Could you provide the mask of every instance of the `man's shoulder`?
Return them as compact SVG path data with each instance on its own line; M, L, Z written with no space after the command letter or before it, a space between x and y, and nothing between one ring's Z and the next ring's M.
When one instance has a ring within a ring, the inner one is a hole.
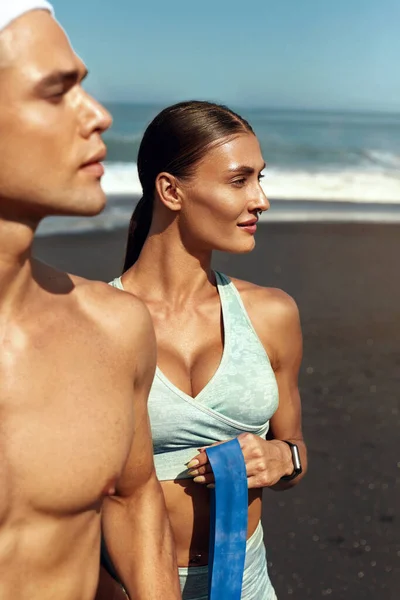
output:
M149 367L151 371L156 361L156 342L154 328L150 314L144 303L132 294L116 288L104 282L90 281L79 278L75 283L80 305L87 315L102 332L107 349L107 355L111 350L111 355L118 360L121 368L125 364L129 370L134 364L136 373L146 372Z
M148 310L142 301L132 294L123 291L103 282L90 280L75 276L70 276L75 288L75 293L80 306L84 312L85 311L113 336L117 336L120 341L126 339L131 340L131 336L140 339L152 329L151 317Z
M63 272L49 265L35 260L33 266L34 275L40 286L50 294L51 302L48 307L56 309L56 304L61 308L58 316L74 320L89 333L94 330L103 334L103 338L113 346L115 342L120 350L125 346L131 350L133 346L142 344L146 339L154 335L151 318L148 310L140 299L131 294L115 288L105 282L90 280L76 275Z

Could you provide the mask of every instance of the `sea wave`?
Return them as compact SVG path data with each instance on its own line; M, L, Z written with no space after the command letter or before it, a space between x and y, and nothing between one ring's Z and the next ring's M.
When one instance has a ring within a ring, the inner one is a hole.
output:
M389 223L400 222L400 177L395 170L355 170L314 172L268 169L262 184L271 202L271 209L262 217L262 221L273 222L310 222L314 221L345 222L370 222ZM113 230L127 226L134 207L141 194L141 188L135 163L107 163L103 186L108 198L107 206L101 214L93 218L71 217L56 217L45 219L40 226L38 235L71 234L79 232Z
M395 154L390 152L377 150L366 150L365 155L371 162L379 167L383 167L385 169L393 169L397 170L397 174L400 175L400 155Z
M271 202L271 208L261 216L261 222L270 223L284 222L289 223L325 222L336 223L400 223L400 203L344 202L305 200L276 200ZM139 197L129 195L111 196L104 211L98 216L89 218L75 217L54 217L45 219L41 224L38 231L38 236L49 235L66 234L71 235L77 233L105 231L110 231L122 228L127 228L134 207Z
M376 152L371 152L371 157L382 166L389 164L394 167L398 160L399 168L376 168L366 169L328 170L311 172L303 170L266 169L262 185L267 195L272 199L346 201L356 202L391 203L400 203L400 157L390 153ZM141 188L138 176L136 163L106 163L105 175L103 179L103 188L108 195L141 195Z

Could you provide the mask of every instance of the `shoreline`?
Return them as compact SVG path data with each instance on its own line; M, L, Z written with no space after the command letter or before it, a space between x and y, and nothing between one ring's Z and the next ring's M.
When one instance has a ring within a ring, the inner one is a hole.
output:
M400 223L400 197L398 203L392 202L363 202L338 200L334 201L322 200L303 200L275 199L270 199L271 207L267 212L261 216L260 222L283 223L356 223ZM36 236L41 237L57 234L73 234L83 232L102 231L106 232L123 228L128 224L134 208L141 196L133 194L112 194L107 197L107 203L105 209L100 215L93 217L51 217L43 221Z

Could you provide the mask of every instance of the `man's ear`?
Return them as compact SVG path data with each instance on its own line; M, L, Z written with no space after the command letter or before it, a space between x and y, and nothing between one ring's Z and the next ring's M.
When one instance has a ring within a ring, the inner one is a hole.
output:
M155 187L160 200L169 210L176 212L182 209L182 199L177 179L169 173L163 172L156 177Z

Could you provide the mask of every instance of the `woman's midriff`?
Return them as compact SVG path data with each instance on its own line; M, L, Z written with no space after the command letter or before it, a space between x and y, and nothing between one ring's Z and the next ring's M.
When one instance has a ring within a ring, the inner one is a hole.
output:
M194 483L190 478L172 481L162 481L161 483L174 535L176 547L178 566L182 567L208 565L208 551L210 522L209 501L210 491L206 486ZM248 538L254 533L261 518L262 496L262 489L249 489Z

